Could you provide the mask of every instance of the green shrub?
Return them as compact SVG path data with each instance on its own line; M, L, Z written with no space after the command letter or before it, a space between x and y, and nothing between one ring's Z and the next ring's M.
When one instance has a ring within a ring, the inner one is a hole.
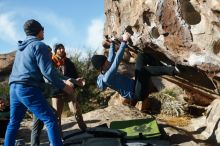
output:
M0 98L10 99L9 98L9 85L5 84L0 84Z
M83 114L84 113L93 110L99 107L100 103L100 102L102 99L102 98L99 91L97 90L96 85L96 81L98 74L97 70L93 69L91 63L91 57L96 53L94 52L88 52L88 54L86 58L80 58L81 54L82 53L77 53L71 56L70 58L74 63L75 64L80 77L83 77L86 81L86 83L84 87L82 88L77 88L76 90L77 94L77 98L81 106Z

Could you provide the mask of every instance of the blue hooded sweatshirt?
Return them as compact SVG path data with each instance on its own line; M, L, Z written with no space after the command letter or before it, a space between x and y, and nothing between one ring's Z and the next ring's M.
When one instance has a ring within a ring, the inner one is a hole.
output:
M16 83L20 83L32 86L41 88L44 81L43 77L44 77L55 86L60 89L63 89L65 85L64 83L59 77L58 73L53 64L49 55L49 51L47 45L46 45L37 38L34 36L27 36L26 40L23 41L19 41L18 46L18 50L16 51L16 55L12 70L12 72L9 79L9 84Z

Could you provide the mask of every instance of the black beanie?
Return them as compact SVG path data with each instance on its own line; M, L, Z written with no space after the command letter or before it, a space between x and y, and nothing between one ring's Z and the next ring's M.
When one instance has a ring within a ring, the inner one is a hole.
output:
M97 70L101 69L102 65L104 64L107 59L107 57L103 55L94 55L91 60L92 63L95 69L96 67Z
M63 44L59 43L56 43L54 46L54 52L56 55L57 49L61 48L65 48Z
M37 21L33 19L29 20L27 20L24 25L24 30L27 36L31 36L30 35L32 36L36 36L41 30L45 30L44 29L41 24Z

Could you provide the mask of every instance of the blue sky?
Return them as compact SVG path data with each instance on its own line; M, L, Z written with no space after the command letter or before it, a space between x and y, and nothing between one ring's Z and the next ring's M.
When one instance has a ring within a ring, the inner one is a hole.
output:
M52 47L56 43L63 43L65 47L69 53L80 52L84 53L90 50L97 50L99 53L101 49L101 43L103 36L104 18L105 20L104 11L104 0L39 0L33 1L23 0L0 0L0 54L8 53L12 51L16 50L17 42L19 40L25 40L25 35L23 31L23 25L26 20L31 19L35 19L39 21L44 27L45 33L45 38L44 42Z

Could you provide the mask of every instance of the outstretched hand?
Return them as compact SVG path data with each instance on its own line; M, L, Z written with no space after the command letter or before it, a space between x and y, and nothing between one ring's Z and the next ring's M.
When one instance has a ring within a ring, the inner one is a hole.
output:
M74 85L71 81L71 79L69 79L65 81L65 86L63 90L65 92L70 95L73 95L74 93Z
M122 36L122 40L127 42L131 36L131 34L127 32L125 32Z
M67 85L73 88L74 88L74 84L71 82L71 78L65 81L66 86Z
M76 79L77 83L78 86L83 87L85 84L85 79L84 79L80 77L81 78L78 78Z

